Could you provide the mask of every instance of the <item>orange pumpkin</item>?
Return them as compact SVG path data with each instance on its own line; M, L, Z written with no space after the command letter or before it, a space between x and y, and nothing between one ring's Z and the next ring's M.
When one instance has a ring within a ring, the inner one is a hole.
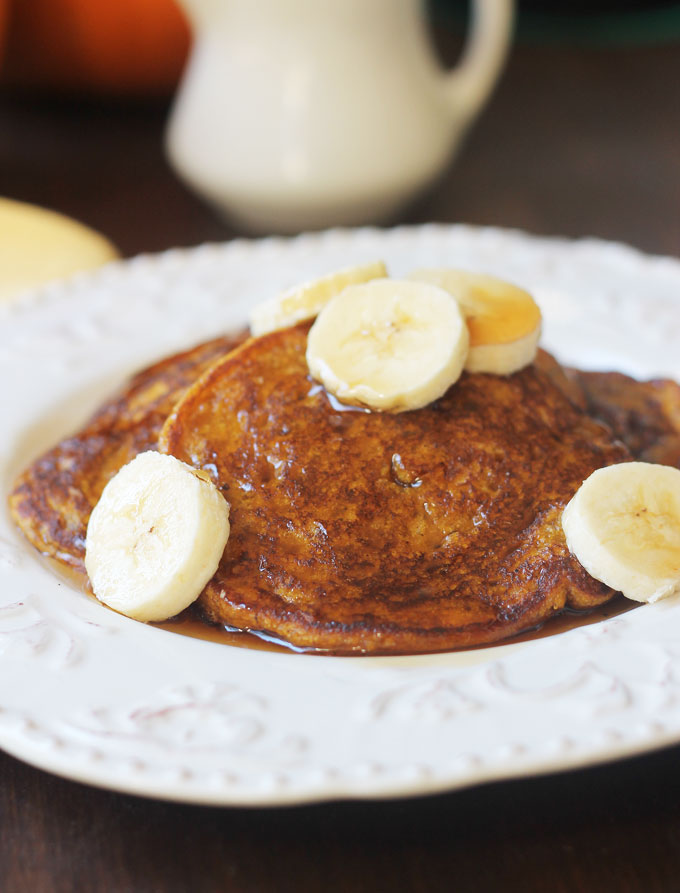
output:
M6 31L9 13L9 0L0 0L0 60L4 51Z
M4 73L10 82L42 87L122 94L170 92L177 82L186 58L190 37L186 19L174 0L14 0L10 12Z

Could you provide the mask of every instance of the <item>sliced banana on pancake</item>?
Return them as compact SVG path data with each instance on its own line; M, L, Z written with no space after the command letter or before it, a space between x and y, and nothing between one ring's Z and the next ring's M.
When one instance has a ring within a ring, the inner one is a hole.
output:
M250 324L251 331L254 336L260 336L273 331L291 326L315 317L330 299L347 287L387 276L386 265L381 261L375 261L331 273L315 280L303 283L277 295L273 298L256 306L251 313Z
M306 358L311 374L342 402L383 410L402 411L420 408L439 398L460 376L466 359L469 339L466 325L458 305L445 290L429 284L402 280L382 279L346 288L323 308L309 331Z
M667 466L638 462L631 462L600 468L587 478L563 511L562 524L569 549L591 576L635 601L652 602L680 591L680 470Z
M94 593L98 599L117 611L138 620L157 621L174 616L193 602L216 571L229 535L229 505L212 482L188 465L171 456L149 451L140 454L117 473L106 486L91 515L87 531L85 564Z
M407 278L431 283L445 289L457 299L466 318L470 336L470 347L465 369L470 372L481 372L506 375L510 374L530 364L535 358L541 330L541 311L531 295L519 287L490 275L445 268L416 270Z

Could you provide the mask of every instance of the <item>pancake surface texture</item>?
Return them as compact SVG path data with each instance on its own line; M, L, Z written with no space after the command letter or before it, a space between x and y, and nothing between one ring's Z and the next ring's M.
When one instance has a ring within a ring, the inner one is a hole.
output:
M35 548L84 574L84 542L90 513L108 479L141 451L158 448L158 435L177 401L204 375L165 427L164 446L216 477L232 507L232 536L218 573L199 599L199 611L211 621L277 635L300 646L377 653L438 650L501 639L546 619L565 605L588 607L610 599L612 592L589 578L567 553L559 521L561 509L592 469L631 456L608 431L583 413L604 419L635 457L680 466L680 387L671 381L640 383L620 374L568 372L542 351L534 365L510 377L464 376L436 405L396 416L343 409L309 378L304 362L305 326L261 338L227 357L245 336L220 338L168 358L138 373L120 392L104 404L82 430L49 450L19 476L9 502L14 519Z
M243 336L230 336L216 339L161 361L135 375L122 391L104 404L81 431L63 441L43 455L21 474L15 483L9 502L13 517L31 543L41 552L84 573L85 537L90 514L106 484L120 468L140 453L157 447L158 435L170 411L184 392L209 366L243 340Z
M421 410L394 414L343 408L309 377L305 359L307 325L253 339L213 366L186 394L163 427L159 448L209 473L230 503L232 532L218 571L199 599L199 608L209 621L277 636L298 647L363 653L425 652L486 643L532 627L566 607L587 608L609 600L613 592L589 577L567 550L560 524L561 510L585 478L596 468L632 458L605 427L581 412L556 382L557 374L535 364L509 377L465 374L441 399Z
M637 458L643 461L680 467L680 385L668 379L658 379L644 382L636 381L619 372L585 372L569 369L569 379L581 389L588 414L603 421L612 431L614 435L623 441Z

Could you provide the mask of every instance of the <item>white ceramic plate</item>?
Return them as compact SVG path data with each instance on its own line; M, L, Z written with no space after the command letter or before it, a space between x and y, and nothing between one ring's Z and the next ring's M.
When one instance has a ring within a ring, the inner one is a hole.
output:
M65 776L122 791L196 803L273 805L346 797L383 797L452 789L490 780L587 765L680 741L680 600L674 599L552 637L468 653L398 658L337 658L266 653L195 640L145 626L114 614L53 575L24 542L3 511L0 521L0 746L30 763ZM167 353L242 324L252 303L300 280L369 259L384 258L394 276L423 265L455 265L497 273L535 291L545 313L545 345L564 360L591 368L615 368L643 376L668 375L680 380L680 261L647 257L620 245L532 238L522 233L454 226L429 226L391 230L335 231L288 240L243 241L136 258L0 306L0 380L3 394L0 472L4 492L20 467L82 422L126 374Z

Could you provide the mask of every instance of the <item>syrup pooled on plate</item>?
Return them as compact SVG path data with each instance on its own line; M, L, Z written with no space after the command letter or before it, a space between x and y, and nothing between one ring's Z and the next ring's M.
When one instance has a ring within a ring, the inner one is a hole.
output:
M283 654L295 653L322 656L367 656L359 652L346 653L319 649L294 647L267 635L242 631L206 623L196 616L189 609L174 619L151 625L172 633L230 646ZM638 605L618 595L613 600L588 611L565 611L535 628L497 643L451 650L451 652L477 650L528 642L564 633L574 629L600 623L634 609ZM402 656L411 653L405 651Z

